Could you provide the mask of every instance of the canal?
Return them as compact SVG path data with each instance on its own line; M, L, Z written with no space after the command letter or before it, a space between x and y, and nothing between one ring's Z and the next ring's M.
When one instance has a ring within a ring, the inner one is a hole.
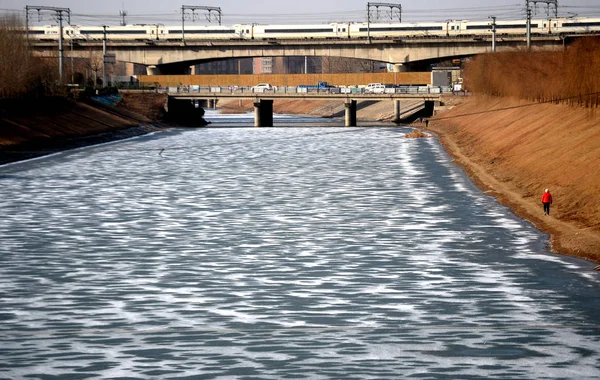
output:
M220 116L208 113L212 128L173 130L0 167L0 340L0 378L5 379L469 379L600 379L600 278L591 263L549 253L548 237L476 188L435 139L406 139L406 127L341 128L331 121L281 117L274 128L252 128L250 116Z

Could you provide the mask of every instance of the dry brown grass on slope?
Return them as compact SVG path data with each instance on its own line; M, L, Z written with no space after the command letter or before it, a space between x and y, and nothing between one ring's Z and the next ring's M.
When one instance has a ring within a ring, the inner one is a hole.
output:
M503 97L507 96L542 102L559 102L571 105L590 107L597 107L600 103L600 38L591 38L580 39L567 49L559 52L547 52L539 51L535 52L519 51L481 55L466 65L464 74L465 80L465 87L474 93Z
M528 101L511 98L485 97L474 97L448 111L433 118L429 128L440 134L445 146L480 184L484 190L489 190L522 217L532 221L542 230L551 234L554 248L558 251L600 262L600 164L600 114L589 109L552 104L533 104ZM551 218L542 216L541 195L545 188L549 188L554 196Z

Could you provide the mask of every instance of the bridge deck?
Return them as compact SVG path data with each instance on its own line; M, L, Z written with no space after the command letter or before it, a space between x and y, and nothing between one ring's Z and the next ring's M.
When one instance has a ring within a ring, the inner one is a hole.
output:
M403 99L424 100L439 100L442 94L451 92L449 88L443 87L421 86L402 86L394 88L386 88L379 93L368 93L362 88L345 88L335 87L324 89L311 89L299 87L280 87L270 90L256 90L250 87L196 87L185 86L181 87L167 87L168 96L180 99L217 99L221 98L248 99L292 99L315 100L399 100Z
M327 100L400 100L404 99L419 100L427 100L431 101L440 100L442 94L403 94L399 93L391 94L368 94L354 93L342 94L320 93L246 93L238 92L220 93L212 92L214 93L169 93L168 96L180 99L220 99L224 98L241 99L264 99L268 100L281 99Z

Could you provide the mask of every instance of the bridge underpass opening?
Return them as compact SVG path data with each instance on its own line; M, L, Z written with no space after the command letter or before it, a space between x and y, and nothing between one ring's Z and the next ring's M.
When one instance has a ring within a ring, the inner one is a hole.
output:
M341 73L388 72L402 72L413 71L410 63L393 63L368 59L333 56L319 56L290 55L284 56L235 57L188 60L174 63L156 64L147 66L147 75L232 74L266 74L270 73L281 74Z

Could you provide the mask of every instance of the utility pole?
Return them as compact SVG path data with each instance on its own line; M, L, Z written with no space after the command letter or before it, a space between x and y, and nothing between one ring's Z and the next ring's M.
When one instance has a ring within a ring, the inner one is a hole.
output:
M396 15L398 18L398 22L401 22L402 8L401 4L383 3L375 3L369 2L367 5L367 26L368 40L370 41L371 8L376 8L376 20L379 21L380 17L379 7L389 8L389 11L386 11L386 13L392 21Z
M122 2L122 9L123 10L119 11L120 18L121 16L122 20L120 24L122 26L127 26L125 17L127 16L127 13L124 8L124 2Z
M493 16L488 17L492 19L492 35L493 33L492 40L492 52L496 53L496 18L497 17Z
M526 16L526 45L528 52L531 48L531 20L532 12L527 3ZM528 4L529 0L527 0Z
M71 45L71 84L74 84L74 65L73 50L73 46L74 40L73 42L74 35L72 34L70 39Z
M107 35L106 30L107 26L103 24L103 41L102 70L102 87L106 87L106 53Z
M531 20L533 12L529 4L533 4L535 10L537 8L537 3L542 3L546 4L547 8L547 14L550 15L551 8L553 5L554 12L554 16L558 18L558 0L526 0L526 4L527 24L526 28L527 32L527 49L530 50L531 48Z
M54 14L59 23L59 81L62 86L63 83L64 55L63 38L63 23L65 15L67 16L67 23L70 24L71 12L69 8L63 8L43 6L26 6L26 37L29 41L29 14L30 10L34 10L38 12L38 19L40 16L40 12L47 11L54 12Z
M215 16L217 20L219 25L221 25L222 16L221 7L200 6L196 6L182 5L181 9L182 19L182 42L185 43L185 14L186 10L192 10L192 14L191 18L193 22L197 17L195 10L203 10L208 12L206 19L211 23L211 18L212 12L216 12L216 16Z

